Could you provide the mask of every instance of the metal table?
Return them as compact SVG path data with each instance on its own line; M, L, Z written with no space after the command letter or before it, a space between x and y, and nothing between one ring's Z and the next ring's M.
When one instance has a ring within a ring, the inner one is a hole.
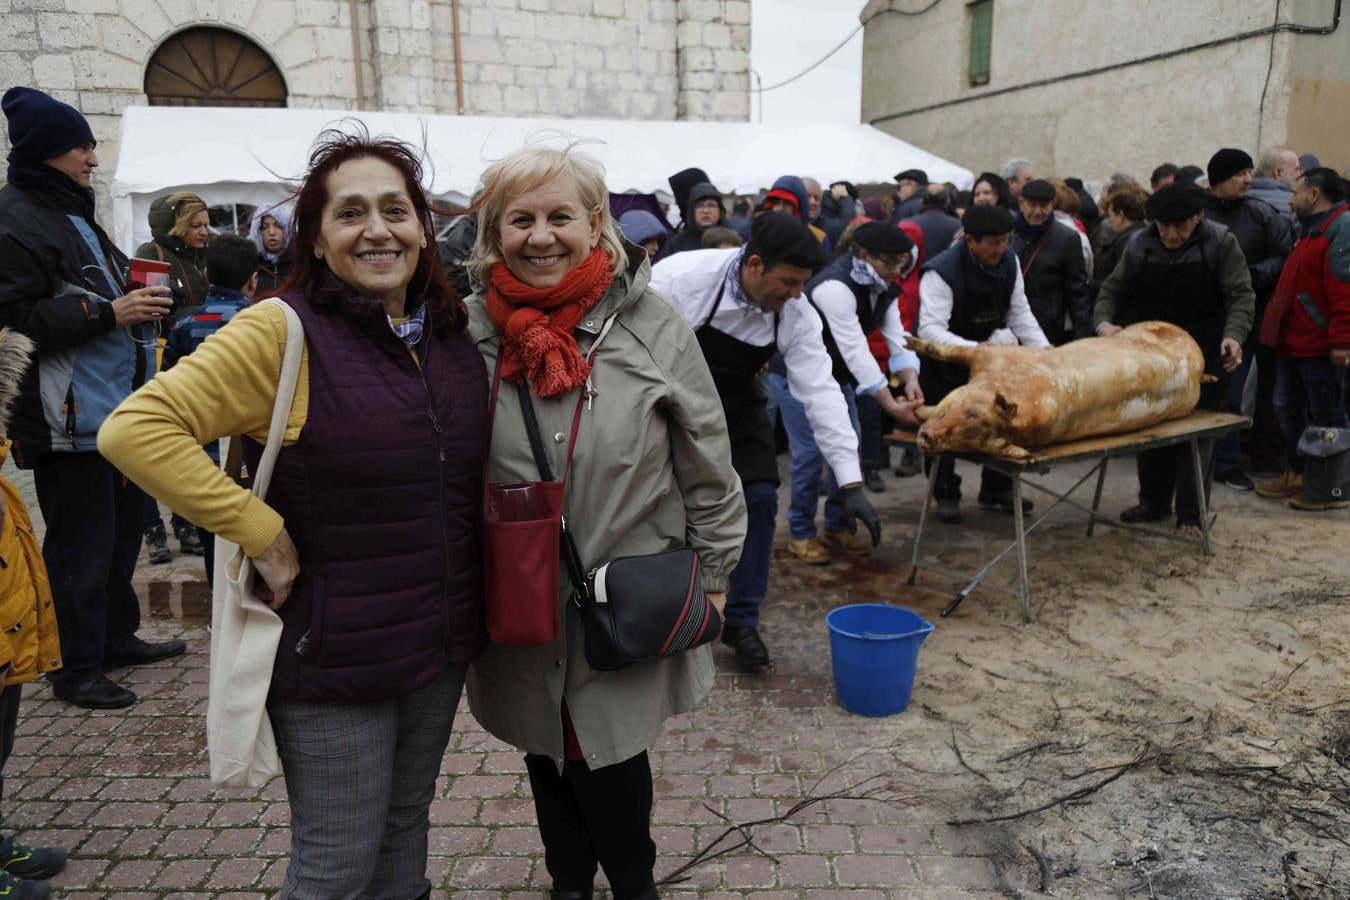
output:
M952 613L1003 557L1016 550L1019 568L1019 594L1023 624L1031 622L1026 536L1036 530L1061 503L1088 513L1087 537L1091 537L1097 524L1199 545L1207 556L1213 553L1210 541L1211 519L1205 499L1203 470L1200 461L1199 443L1250 427L1252 420L1232 413L1194 412L1187 416L1127 433L1086 438L1038 449L1029 459L1013 460L976 453L952 453L955 458L995 468L1012 479L1015 540L992 558L955 596L941 614L944 618ZM1101 516L1098 511L1110 459L1181 443L1189 443L1202 532L1198 539L1181 533L1117 522ZM1023 475L1031 474L1045 475L1058 465L1096 459L1095 465L1062 494L1029 479L1026 484L1056 499L1026 526L1022 509ZM932 505L937 473L935 456L914 544L911 572L907 584L914 585L920 566L920 555L929 509ZM1069 497L1096 473L1097 477L1091 508ZM915 434L902 432L886 436L890 443L914 442Z

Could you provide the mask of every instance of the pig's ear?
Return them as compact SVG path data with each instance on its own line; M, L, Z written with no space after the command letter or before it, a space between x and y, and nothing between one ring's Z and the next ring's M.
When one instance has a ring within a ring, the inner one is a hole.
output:
M1002 392L996 392L994 400L996 406L999 411L1006 419L1011 420L1014 418L1017 412L1017 404L1009 402Z

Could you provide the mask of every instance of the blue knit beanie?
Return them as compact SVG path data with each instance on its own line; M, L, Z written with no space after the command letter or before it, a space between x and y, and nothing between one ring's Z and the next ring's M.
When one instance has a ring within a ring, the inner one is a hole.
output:
M37 90L16 85L7 91L0 103L8 122L8 132L13 153L42 161L60 155L84 143L97 144L90 126L83 115L73 107Z

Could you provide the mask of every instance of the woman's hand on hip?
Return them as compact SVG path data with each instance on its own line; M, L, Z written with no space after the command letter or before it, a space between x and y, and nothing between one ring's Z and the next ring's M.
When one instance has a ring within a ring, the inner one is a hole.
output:
M726 600L726 596L724 592L708 592L706 596L712 603L720 615L724 614Z
M284 526L275 540L261 555L253 559L253 565L262 583L254 585L256 596L275 610L280 609L286 601L299 571L298 551Z

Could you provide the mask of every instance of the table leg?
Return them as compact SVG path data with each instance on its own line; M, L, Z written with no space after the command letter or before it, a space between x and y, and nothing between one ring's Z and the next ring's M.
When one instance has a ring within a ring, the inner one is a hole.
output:
M1013 473L1012 480L1014 521L1016 533L1019 569L1021 607L1023 624L1029 624L1031 620L1026 548L1024 528L1024 518L1022 504L1022 489L1020 473Z
M1110 457L1104 456L1099 464L1098 475L1091 511L1089 518L1086 535L1090 538L1094 533L1097 515L1107 473L1107 469Z
M939 469L940 455L935 455L931 460L929 477L925 500L921 512L915 539L912 557L912 569L907 584L911 586L915 585L920 562L921 544L926 522L927 513L932 503Z
M1192 460L1194 486L1199 514L1203 551L1206 556L1213 556L1210 540L1210 524L1204 489L1205 481L1205 473L1203 469L1199 447L1199 441L1193 437L1189 442Z

